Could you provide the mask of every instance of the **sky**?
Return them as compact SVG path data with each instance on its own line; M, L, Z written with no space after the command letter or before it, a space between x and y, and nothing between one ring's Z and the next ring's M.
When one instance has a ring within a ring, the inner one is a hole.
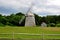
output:
M26 14L26 13L30 7L33 2L34 4L31 10L33 14L34 13L37 14L41 16L54 15L60 15L60 0L0 0L0 14L5 15L9 15L13 13L16 13L21 12L25 14Z

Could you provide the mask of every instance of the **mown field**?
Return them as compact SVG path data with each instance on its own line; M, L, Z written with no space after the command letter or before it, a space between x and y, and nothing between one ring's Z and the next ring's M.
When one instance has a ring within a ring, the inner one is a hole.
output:
M34 38L39 38L43 39L41 38L50 39L59 39L60 37L60 35L51 36L53 35L47 36L43 34L59 34L60 34L60 27L43 27L45 28L39 27L17 27L8 26L4 27L0 27L0 38L20 38L21 39L25 38L29 38L36 39ZM36 34L41 34L43 35L34 35ZM15 33L19 33L19 34L15 34ZM7 34L6 35L6 33L7 33ZM20 33L21 33L22 34L20 34ZM32 34L32 35L31 36L31 34Z

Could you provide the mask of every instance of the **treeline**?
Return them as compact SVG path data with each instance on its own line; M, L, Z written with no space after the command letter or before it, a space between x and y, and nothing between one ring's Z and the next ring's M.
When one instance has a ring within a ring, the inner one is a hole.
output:
M19 21L23 18L21 17L25 16L23 13L19 12L19 13L8 15L10 16L2 16L0 13L0 26L8 25L13 26L24 26L25 22L25 19L23 20L21 24L19 24ZM37 26L40 26L42 22L44 22L48 25L46 26L51 26L56 27L54 26L60 27L60 15L56 16L57 15L47 16L43 17L39 16L36 14L35 15L35 21Z

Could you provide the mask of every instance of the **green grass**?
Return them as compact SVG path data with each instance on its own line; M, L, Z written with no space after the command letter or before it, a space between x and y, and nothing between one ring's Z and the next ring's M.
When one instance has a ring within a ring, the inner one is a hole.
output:
M31 33L36 34L43 34L41 33L48 34L60 34L60 27L43 27L45 28L39 27L15 27L8 26L4 27L0 27L0 33L12 33L8 35L9 34L0 34L0 37L4 38L2 37L12 38L13 36L13 32L16 33L28 33L33 34ZM20 34L16 34L15 33L14 38L42 38L42 36L38 35L28 35L22 34L18 35ZM44 38L60 38L60 36L44 36Z

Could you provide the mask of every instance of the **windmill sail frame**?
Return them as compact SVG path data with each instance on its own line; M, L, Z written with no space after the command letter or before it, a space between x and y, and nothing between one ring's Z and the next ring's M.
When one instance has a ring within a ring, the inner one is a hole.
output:
M19 23L20 25L25 18L25 16L23 16L21 20L20 19Z

